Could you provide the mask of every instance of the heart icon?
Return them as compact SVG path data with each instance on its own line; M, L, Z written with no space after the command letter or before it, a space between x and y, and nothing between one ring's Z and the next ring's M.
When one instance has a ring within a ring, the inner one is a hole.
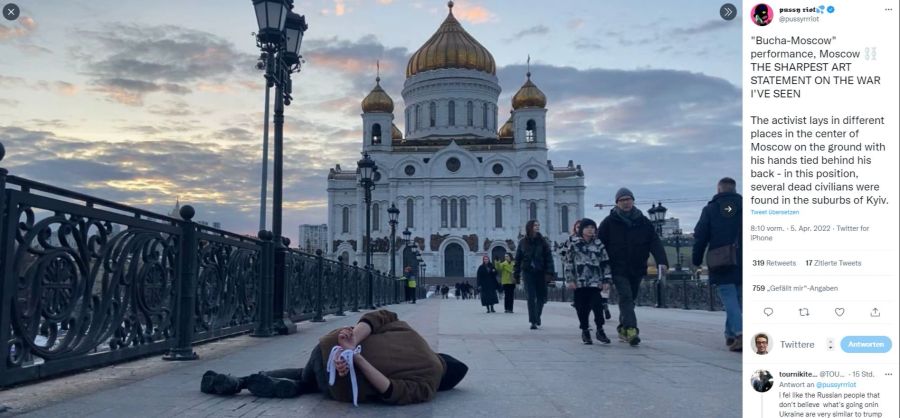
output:
M835 308L835 312L837 316L841 317L844 314L845 310L844 308Z

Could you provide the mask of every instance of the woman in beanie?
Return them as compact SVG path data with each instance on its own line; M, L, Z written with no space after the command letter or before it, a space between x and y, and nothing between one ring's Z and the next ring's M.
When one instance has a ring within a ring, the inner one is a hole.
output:
M566 270L570 271L570 275L566 279L568 287L574 290L574 303L582 332L582 339L585 344L592 344L589 322L590 312L594 312L594 320L597 328L596 335L597 340L605 344L611 343L603 329L604 323L602 289L609 290L610 280L606 277L609 261L603 244L596 236L597 225L591 218L581 220L578 229L578 235L572 242L566 260Z
M555 274L553 258L549 243L545 239L540 233L540 223L536 220L531 220L526 223L526 236L520 240L516 253L514 268L514 276L518 281L521 276L524 280L527 297L527 306L532 330L537 329L541 324L541 318L542 310L547 298L547 277Z

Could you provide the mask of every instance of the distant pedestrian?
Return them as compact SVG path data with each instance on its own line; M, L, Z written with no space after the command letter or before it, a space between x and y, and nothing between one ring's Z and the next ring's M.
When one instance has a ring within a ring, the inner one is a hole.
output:
M406 279L406 286L407 302L414 304L416 303L416 296L417 284L415 275L412 270L412 266L406 266L404 270L404 275Z
M503 260L495 264L496 269L500 275L500 281L504 294L504 305L505 313L513 313L515 290L517 282L513 276L514 268L514 262L511 254L506 253Z
M442 299L448 299L449 289L449 287L445 284L446 285L442 285L440 289L442 297Z
M524 279L530 323L533 330L541 326L541 318L542 310L547 298L547 285L548 277L552 277L555 273L552 253L548 242L540 233L540 223L536 220L531 220L526 223L525 231L526 235L520 241L516 252L514 268L514 276L517 280L521 278Z
M705 252L710 285L716 285L719 296L725 307L726 313L725 334L726 344L731 351L738 352L742 351L742 223L742 196L736 192L736 181L726 176L717 183L717 193L703 209L699 220L694 229L694 241L692 261L695 266L701 266Z
M580 221L577 239L570 241L567 256L564 260L565 268L570 273L567 279L567 286L574 291L574 301L584 344L593 344L589 324L590 313L594 312L594 321L597 327L596 336L597 340L605 344L611 343L603 329L604 322L603 303L601 290L609 288L611 280L606 277L609 261L603 244L596 236L597 225L592 219L586 218Z
M455 290L454 292L456 300L461 300L462 294L462 287L460 282L457 282L455 285Z
M497 270L491 262L488 256L483 256L483 261L477 271L477 285L480 290L481 302L486 309L488 313L495 313L494 305L499 303L497 292L499 285L497 281Z
M599 238L606 248L610 261L612 279L618 294L618 305L620 313L618 331L619 339L633 346L638 346L641 340L634 308L642 281L647 273L647 260L651 252L657 265L661 266L663 273L667 270L668 261L660 239L649 219L638 209L634 205L634 195L629 189L622 187L615 194L616 206L601 223L598 229Z

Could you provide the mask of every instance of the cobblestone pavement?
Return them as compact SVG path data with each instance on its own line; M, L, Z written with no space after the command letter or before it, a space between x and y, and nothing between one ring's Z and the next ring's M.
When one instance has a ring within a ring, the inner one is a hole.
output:
M11 408L1 416L48 417L281 417L461 417L740 417L742 381L741 355L726 351L722 334L725 313L671 309L637 308L643 343L638 349L615 341L616 306L611 307L614 320L604 328L615 340L609 345L582 345L573 307L566 303L551 302L545 307L542 329L530 331L524 302L516 301L515 314L485 313L477 300L429 299L418 303L388 306L423 334L435 350L451 354L469 365L471 371L455 390L439 393L433 402L402 407L374 404L353 405L327 400L316 394L286 400L257 398L249 394L226 397L206 395L199 391L200 376L208 369L242 375L275 368L301 367L319 336L336 327L355 324L360 314L327 318L327 323L301 323L297 334L264 339L241 336L197 347L200 361L168 363L155 357L0 392L0 404Z

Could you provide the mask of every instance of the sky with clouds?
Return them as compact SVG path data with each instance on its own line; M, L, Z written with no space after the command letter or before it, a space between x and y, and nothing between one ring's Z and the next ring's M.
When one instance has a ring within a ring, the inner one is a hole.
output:
M254 68L259 52L251 35L257 28L251 1L223 1L20 0L21 16L16 22L0 20L0 140L8 151L1 165L16 175L167 214L177 198L197 208L197 219L221 222L225 229L250 234L258 228L264 89L261 74ZM654 199L676 200L666 205L689 231L720 176L741 177L740 18L727 23L718 17L720 3L649 0L636 5L621 1L459 0L453 12L469 32L493 53L502 89L499 115L508 114L512 96L524 80L528 54L534 81L548 96L548 137L551 159L559 166L571 159L585 167L587 215L600 218L606 214L592 207L594 203L610 204L617 187L629 186L645 211ZM309 28L303 41L304 69L294 76L294 102L287 108L285 126L284 234L295 239L297 224L327 222L326 175L334 163L350 168L358 158L361 141L360 102L374 84L375 62L380 59L382 85L395 101L395 120L403 132L402 87L407 59L436 30L448 12L445 0L296 0L294 12L305 14Z

